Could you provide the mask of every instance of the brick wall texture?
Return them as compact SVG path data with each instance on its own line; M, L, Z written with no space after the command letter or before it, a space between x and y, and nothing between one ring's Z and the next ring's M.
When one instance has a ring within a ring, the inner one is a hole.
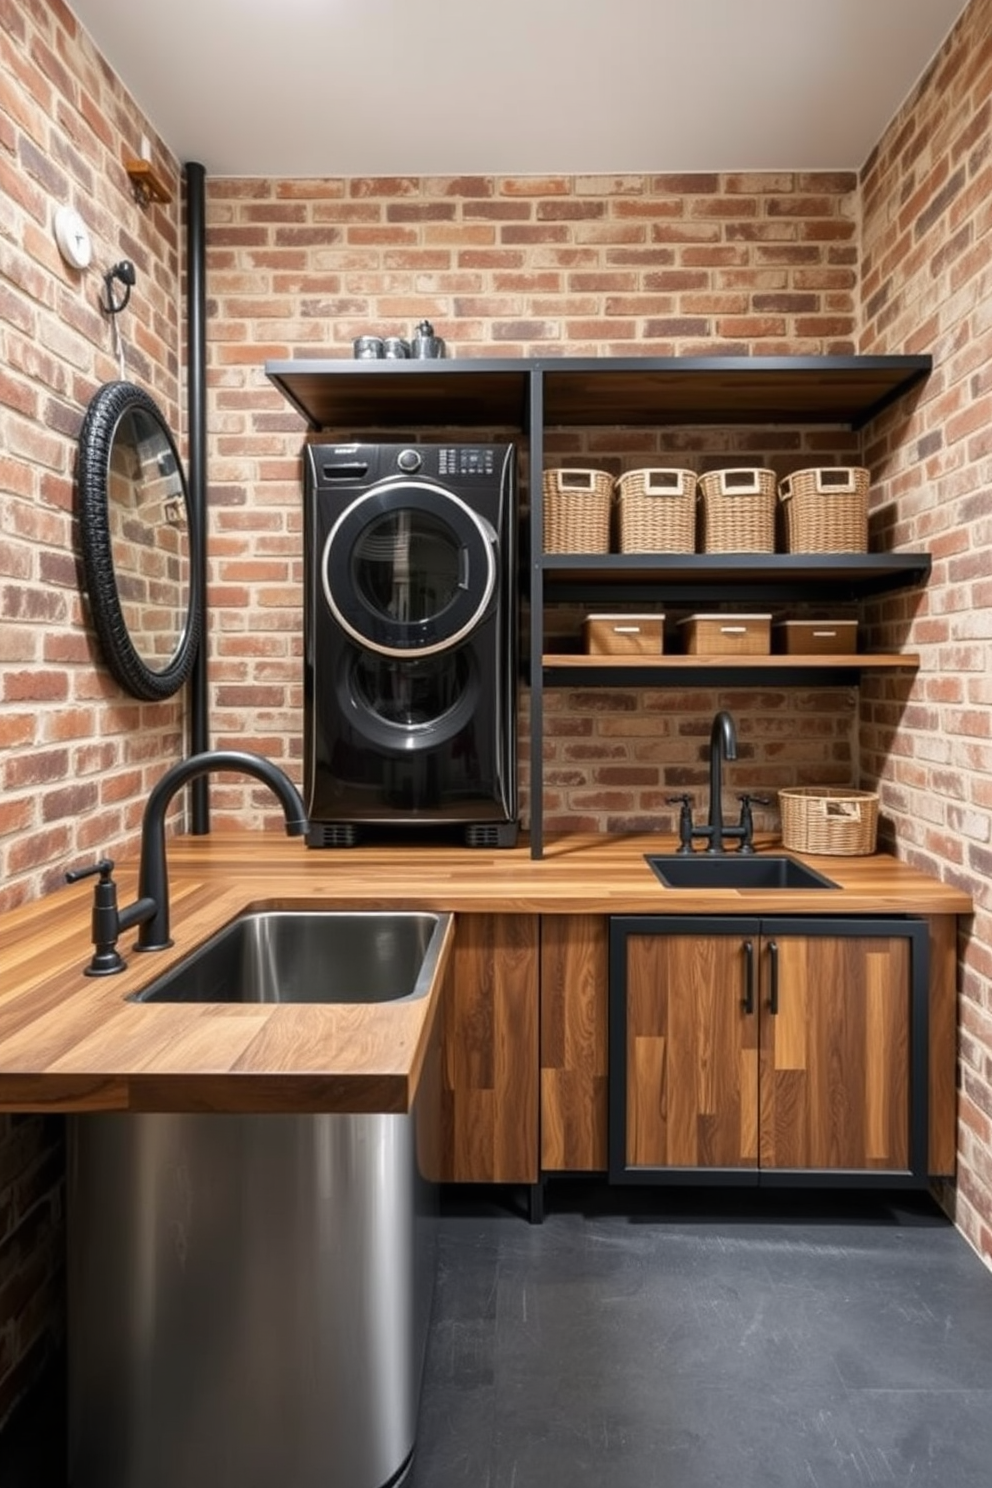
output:
M992 749L989 454L992 401L992 146L992 0L974 1L859 173L277 180L208 178L209 653L212 743L260 749L298 778L302 735L300 450L304 423L263 376L267 358L350 356L352 337L365 331L406 334L426 315L458 356L931 352L936 366L928 384L859 434L824 428L594 430L554 436L551 457L606 465L768 463L779 472L842 458L871 467L874 543L933 552L933 578L925 593L899 594L870 607L868 638L875 648L919 650L920 674L865 681L860 690L557 690L546 698L545 822L609 830L672 822L665 794L702 784L708 723L719 705L734 711L744 748L732 785L770 788L795 781L879 785L886 846L974 894L976 915L961 927L960 1177L951 1200L960 1229L992 1259ZM97 272L76 276L59 261L49 228L54 205L68 198L87 213L100 267L129 256L140 277L123 325L130 377L151 390L181 434L183 315L178 167L62 4L0 0L0 571L0 908L53 889L72 858L133 850L146 787L183 748L183 704L138 704L122 694L101 664L80 589L71 511L74 440L90 393L117 370ZM142 212L131 199L119 160L145 133L178 191L173 206ZM263 791L228 777L210 787L214 827L269 825L274 813Z
M159 146L152 128L59 0L0 0L0 910L58 887L71 863L133 850L143 799L165 765L182 752L182 702L143 705L123 695L99 660L82 585L72 507L76 438L87 403L97 386L120 375L109 319L101 310L104 271L126 257L136 265L137 285L121 325L128 377L151 390L175 429L179 427L182 332L179 172ZM0 1115L0 1422L58 1347L64 1328L61 1121ZM133 199L121 159L138 153L141 136L150 138L175 193L173 205L143 212ZM83 274L67 268L58 254L51 226L55 208L67 202L80 210L93 236L93 266Z

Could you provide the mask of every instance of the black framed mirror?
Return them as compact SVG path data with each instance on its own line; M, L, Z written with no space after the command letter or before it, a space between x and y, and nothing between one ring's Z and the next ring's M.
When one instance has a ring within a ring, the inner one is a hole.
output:
M78 437L77 492L81 551L94 626L109 670L126 691L143 700L161 700L172 696L190 676L202 634L202 601L197 532L179 454L165 418L151 395L132 383L119 381L102 385L91 399Z

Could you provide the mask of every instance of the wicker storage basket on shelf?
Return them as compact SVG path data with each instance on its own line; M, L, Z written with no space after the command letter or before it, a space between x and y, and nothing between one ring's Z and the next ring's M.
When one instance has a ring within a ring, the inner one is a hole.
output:
M544 551L550 553L608 553L610 544L610 526L613 480L608 472L596 469L556 468L547 470L543 474L544 523Z
M868 542L868 496L870 480L869 470L859 467L824 467L801 470L783 478L779 485L779 494L785 517L786 548L790 552L866 552Z
M772 470L761 468L718 469L700 477L698 482L703 504L704 552L774 552L775 545L776 477Z
M782 844L786 849L813 854L846 855L865 855L875 852L879 801L877 792L827 787L797 787L780 789L779 796L782 824Z
M628 471L616 480L619 538L619 550L624 553L666 552L673 553L692 553L695 549L696 494L696 475L690 470L674 468L645 468Z

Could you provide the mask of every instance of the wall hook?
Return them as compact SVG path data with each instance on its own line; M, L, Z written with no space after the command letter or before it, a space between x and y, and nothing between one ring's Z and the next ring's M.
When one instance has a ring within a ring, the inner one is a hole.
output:
M106 301L103 307L106 312L114 317L121 312L128 304L133 286L136 282L136 271L133 263L128 260L123 260L104 273ZM115 297L114 284L118 280L123 287L122 296L118 301Z

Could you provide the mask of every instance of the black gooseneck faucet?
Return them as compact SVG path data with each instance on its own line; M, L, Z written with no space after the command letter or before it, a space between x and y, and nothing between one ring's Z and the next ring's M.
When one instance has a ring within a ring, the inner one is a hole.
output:
M248 774L268 786L283 807L287 836L301 836L307 829L306 808L298 791L281 769L263 756L247 752L218 750L200 752L176 763L157 781L148 798L142 820L138 898L126 908L118 910L116 886L112 879L113 861L106 859L66 874L68 882L98 875L93 908L94 954L85 974L92 976L109 975L124 970L126 962L117 950L117 938L134 925L139 927L135 950L146 951L162 950L171 945L169 896L165 844L165 817L170 803L181 786L205 774L225 770Z
M715 715L711 730L709 750L709 801L708 832L709 840L707 853L723 852L724 827L722 798L722 764L724 760L733 761L737 759L737 739L735 726L732 717L727 711L721 710Z
M174 764L151 790L143 815L138 889L139 901L151 900L155 907L154 913L141 922L135 949L141 951L164 949L171 944L169 902L165 842L165 816L173 795L187 782L205 774L225 770L248 774L269 787L283 807L287 835L300 836L307 830L306 808L296 788L280 768L263 756L245 752L217 750L193 755Z

